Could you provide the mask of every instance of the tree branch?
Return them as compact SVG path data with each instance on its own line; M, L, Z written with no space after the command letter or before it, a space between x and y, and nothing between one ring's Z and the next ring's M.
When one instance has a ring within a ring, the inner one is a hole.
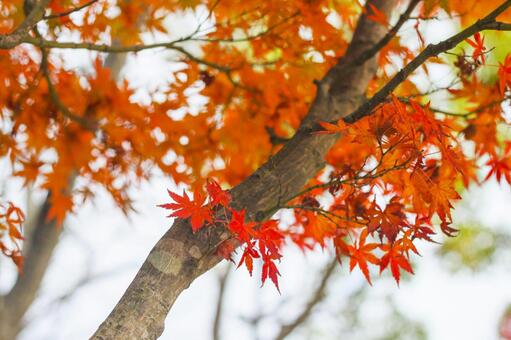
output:
M221 320L223 311L224 303L224 297L228 279L229 275L231 271L231 266L228 266L223 273L221 273L218 280L219 284L217 303L215 311L213 326L212 335L213 340L221 340L220 334L221 326Z
M504 31L511 30L511 23L498 22L494 19L511 6L511 0L502 3L499 7L482 19L455 35L439 43L428 45L423 51L401 70L381 89L369 100L352 113L344 118L344 122L353 123L368 115L370 115L377 106L384 101L387 96L413 72L431 57L436 56L453 48L476 33L485 30L497 30Z
M318 84L317 95L302 125L293 138L275 155L253 174L232 190L233 208L246 210L249 219L260 220L267 217L267 209L286 201L302 189L308 180L324 167L324 156L337 140L337 135L311 134L318 121L332 121L344 118L349 122L354 122L369 114L409 75L430 57L447 50L479 31L485 29L505 29L505 25L495 23L495 18L511 5L511 0L507 0L482 20L443 42L429 46L413 60L373 97L360 106L370 80L374 77L377 67L375 56L359 66L353 61L365 51L367 45L377 44L387 33L383 27L362 15L345 55ZM194 235L187 220L178 219L152 250L139 272L113 311L94 335L93 339L127 338L156 339L163 331L165 317L178 296L195 278L211 268L221 260L215 253L214 245L229 237L228 232L220 227L211 227ZM375 6L388 15L397 2L386 0L375 0L367 3Z
M54 85L52 81L48 66L48 54L47 50L43 48L41 51L42 54L41 69L48 86L48 90L51 98L53 102L57 108L64 116L73 121L79 124L87 130L95 132L96 128L95 124L84 118L74 113L62 102Z
M23 22L12 33L5 35L0 35L0 48L5 49L10 49L20 44L20 43L29 33L32 28L42 19L44 14L45 8L51 0L42 0L35 3L30 12Z
M323 271L319 284L310 297L308 301L301 312L295 317L293 321L281 326L281 327L274 340L283 340L293 332L297 328L305 322L310 316L315 306L321 302L324 298L326 289L330 278L334 272L334 270L338 264L338 260L334 257L326 266Z
M142 44L126 46L119 46L103 44L97 44L85 42L61 42L48 40L38 37L25 36L19 43L27 43L42 48L75 49L83 49L93 51L108 53L119 53L138 52L151 49L160 48L164 48L173 50L185 56L195 62L223 72L230 72L232 68L218 64L209 61L195 56L184 48L176 44L192 39L187 37L178 39L173 41L150 44ZM0 48L12 48L12 46L4 46L0 39Z
M24 257L24 263L23 274L18 277L11 291L4 296L0 295L0 340L9 340L14 339L19 332L25 325L23 319L26 312L36 297L48 267L50 263L53 252L59 241L62 228L57 227L54 220L48 221L48 213L51 206L51 193L49 193L39 208L40 209L34 209L36 217L29 220L29 224L25 228L25 239L23 247ZM110 54L105 63L105 67L112 67L112 76L118 78L120 73L120 64L124 64L123 54ZM74 177L69 180L69 188L73 187ZM41 66L44 74L46 66L43 61ZM50 81L48 81L49 90L52 85ZM47 73L44 77L50 77ZM0 43L2 38L0 35Z
M5 306L8 306L8 313L2 317L5 318L2 322L10 321L5 328L12 332L6 339L13 339L20 330L21 324L21 320L35 298L47 268L56 245L57 245L61 232L61 228L57 228L55 220L47 221L48 212L50 208L50 199L47 197L37 217L34 221L35 225L32 234L27 237L30 242L27 253L24 254L25 260L23 271L23 275L19 275L12 290L5 297Z
M360 64L373 57L395 37L405 22L409 19L411 14L421 0L411 0L407 8L403 14L399 18L397 22L382 39L361 54L355 61Z
M188 287L195 278L211 268L222 260L216 254L216 245L229 237L228 231L220 227L210 227L193 234L188 220L177 219L172 227L155 246L121 299L114 309L92 337L92 339L112 339L116 338L155 339L163 332L165 317L181 292ZM374 77L377 66L377 59L373 57L361 65L353 65L338 73L334 67L319 84L319 91L301 130L274 156L263 166L231 191L233 199L232 204L235 209L245 209L249 218L254 220L266 218L264 211L287 199L300 190L311 177L324 166L324 156L338 138L334 135L314 135L305 130L319 120L340 118L355 110L360 103L353 98L362 98L370 81ZM351 43L345 55L339 62L340 67L360 54L368 44L374 45L384 37L387 31L384 27L362 15L359 20ZM369 2L388 15L395 7L398 0L374 0Z
M67 16L73 13L81 10L92 5L98 1L99 0L91 0L86 3L80 6L76 7L74 7L68 10L61 13L58 13L45 16L41 19L47 20L59 18L66 16Z

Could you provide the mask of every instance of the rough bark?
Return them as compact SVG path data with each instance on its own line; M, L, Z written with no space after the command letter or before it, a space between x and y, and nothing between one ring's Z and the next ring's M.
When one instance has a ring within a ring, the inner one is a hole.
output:
M363 63L354 62L359 55L382 39L387 32L385 28L361 15L351 43L344 57L327 74L318 84L317 96L300 128L292 139L273 157L253 174L232 190L233 206L237 209L246 209L249 218L255 220L264 218L270 210L281 202L285 202L301 190L308 180L324 167L324 156L333 145L338 137L334 135L319 135L309 133L310 129L319 121L329 121L342 118L356 109L361 103L369 83L374 76L377 68L376 57L372 57ZM179 294L191 284L194 279L217 264L222 259L215 254L216 246L229 235L221 227L212 227L194 234L187 220L178 219L152 250L136 276L114 309L91 338L96 339L157 339L164 331L164 320ZM375 0L371 2L384 13L389 14L396 5L397 0Z

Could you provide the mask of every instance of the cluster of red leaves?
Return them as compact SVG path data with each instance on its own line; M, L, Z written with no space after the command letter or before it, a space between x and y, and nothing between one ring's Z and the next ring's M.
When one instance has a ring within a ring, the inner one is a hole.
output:
M372 264L380 266L380 273L389 267L398 285L400 280L400 268L412 274L413 270L409 262L409 256L408 252L411 250L417 254L418 252L411 240L404 238L392 243L366 243L368 233L368 229L364 229L361 233L358 241L353 245L348 245L345 250L350 258L350 271L358 266L369 283L371 285L371 280L368 267L368 262ZM374 254L375 249L379 249L385 253L381 258L377 258Z
M325 130L318 133L341 133L342 150L334 147L327 160L333 168L327 180L320 181L318 176L305 193L296 198L292 205L295 213L295 223L286 233L295 244L310 249L318 244L324 247L329 239L333 240L338 255L350 257L350 270L357 265L370 283L368 263L379 266L381 272L388 268L395 279L399 284L401 269L413 273L409 260L410 252L418 254L414 241L423 240L431 242L434 233L433 218L438 218L441 230L451 236L456 230L451 225L452 201L460 198L454 186L458 177L466 185L476 180L474 162L467 159L452 132L461 128L455 124L456 120L448 117L439 120L429 108L429 104L423 105L413 100L403 101L394 96L392 100L380 106L374 114L352 125L348 125L341 121L336 124L321 123ZM208 224L221 223L234 235L236 242L225 242L219 249L227 258L237 244L242 243L245 247L239 265L244 264L251 273L254 258L263 258L262 281L269 277L277 284L277 269L274 262L280 258L279 250L283 237L274 220L260 223L246 222L245 214L228 207L229 200L215 182L209 182L206 187L210 200L196 191L193 202L185 192L182 196L169 192L174 202L162 206L173 211L172 216L191 219L192 229L196 231ZM328 193L333 203L327 206L321 204L318 198ZM215 217L220 214L213 208L219 205L229 212L221 218ZM367 242L369 236L380 241Z
M380 273L389 267L393 277L399 284L401 269L413 273L409 260L409 254L418 252L413 242L417 240L433 241L431 237L434 233L433 220L437 218L443 232L450 235L456 231L451 225L452 201L460 198L454 186L458 178L467 184L476 180L474 162L467 159L452 132L456 121L447 117L439 120L430 109L428 104L422 104L413 100L402 101L394 96L392 100L380 106L373 115L349 126L341 120L337 124L321 123L324 130L318 133L341 133L339 147L334 147L326 159L333 168L328 176L321 174L311 184L306 199L301 198L294 204L296 221L294 239L297 244L310 247L318 243L323 245L328 238L332 239L338 255L349 256L351 270L357 265L370 283L369 263L380 267ZM331 203L321 206L314 197L330 197ZM369 236L380 241L367 242ZM308 210L305 220L303 210Z
M341 120L335 124L320 122L324 130L317 133L340 133L342 137L326 158L331 167L329 177L323 172L310 184L306 199L298 197L295 212L297 230L294 239L298 244L310 247L316 243L324 244L325 239L332 238L338 254L350 257L350 269L358 266L370 283L369 264L379 266L380 272L389 267L393 277L399 284L400 268L412 274L409 258L410 253L419 254L413 242L420 240L433 242L434 225L438 223L443 233L453 237L456 231L452 226L452 202L460 198L458 193L459 183L467 187L470 183L478 182L476 171L480 157L488 157L487 165L490 169L484 181L494 177L499 181L503 178L509 183L511 178L511 147L509 142L500 142L497 136L497 124L505 122L500 105L505 89L509 84L509 64L511 60L508 56L498 70L500 81L492 85L483 85L478 79L476 73L460 73L462 88L449 90L455 97L464 99L471 103L468 114L447 114L442 111L435 112L430 106L408 98L400 99L396 96L375 110L373 114L352 125L348 125ZM485 64L483 39L476 35L471 45L475 48L473 58ZM307 213L331 224L328 228L315 220L312 225L305 225L313 219L304 220L302 209L315 210ZM475 153L471 155L461 148L461 143L473 142ZM329 197L331 202L321 207L316 197ZM379 241L367 242L370 235ZM313 227L315 232L306 232Z
M277 220L269 220L261 222L252 222L247 220L245 211L233 209L230 205L231 199L229 192L221 189L220 185L215 180L208 180L206 185L207 199L198 189L194 193L193 201L184 191L182 196L169 191L170 196L174 202L163 204L158 206L172 211L169 217L189 218L192 229L195 233L207 226L220 225L229 230L232 237L218 246L217 253L227 259L232 260L232 254L238 246L242 247L243 253L238 263L238 267L244 264L252 276L254 258L260 258L263 264L261 276L263 285L268 277L279 290L278 280L279 272L275 262L281 259L280 249L283 243L284 235L279 229Z
M20 242L24 239L22 235L22 228L25 218L21 209L16 206L11 202L6 203L8 204L0 204L0 252L11 259L15 264L20 272L22 271L23 262L23 258L21 253Z
M316 244L324 247L332 240L338 255L350 257L350 270L358 266L370 283L369 264L377 265L381 272L388 269L398 284L401 278L401 270L411 273L410 253L419 254L414 243L418 240L432 242L436 223L445 234L452 236L456 233L451 216L452 202L460 198L456 186L460 181L465 187L476 180L477 159L485 155L489 156L490 171L486 179L495 176L499 182L502 177L509 181L510 173L510 148L501 146L496 135L496 125L504 119L495 104L500 98L496 86L507 86L507 80L491 87L481 85L475 73L463 74L461 89L449 90L456 98L483 96L484 100L477 100L481 111L475 117L438 114L428 105L412 99L400 99L396 96L378 107L373 114L352 125L340 120L336 124L320 122L324 130L315 133L340 133L342 137L326 158L331 168L319 174L304 192L290 203L294 210L295 222L285 233L290 236L290 240L304 249L312 249ZM278 232L276 220L262 223L245 222L245 214L230 209L231 216L224 224L236 238L236 243L225 242L219 249L227 258L239 241L246 245L239 264L245 264L252 273L253 258L263 257L263 280L268 276L276 283L277 270L273 262L264 258L278 259L282 232ZM193 203L185 193L181 196L170 194L175 202L167 207L175 210L173 216L191 217L193 229L197 230L205 223L215 223L211 202L206 204L206 198L197 193ZM261 232L267 228L267 222L277 233L275 239L279 240L272 250L268 246L270 238L262 237ZM461 137L475 144L476 158L465 154L461 147ZM480 51L473 55L474 59L482 59L482 41L480 37L475 39ZM330 204L320 204L320 197L330 196ZM217 194L208 189L210 201L215 201ZM499 72L507 72L508 58Z
M105 188L117 204L127 213L132 207L132 199L128 194L128 188L149 176L150 171L156 167L179 183L191 185L193 189L202 187L207 177L213 176L230 185L236 185L269 157L277 148L270 141L270 130L280 138L287 138L294 133L314 96L315 90L312 80L320 78L346 47L345 32L353 29L355 20L360 12L360 4L333 4L328 1L292 1L278 4L253 0L240 2L224 1L176 1L148 0L115 2L100 0L71 15L44 20L47 27L42 34L48 40L66 40L70 33L85 42L103 44L107 36L121 45L142 44L141 33L150 32L168 33L164 23L167 14L180 13L184 10L214 10L214 28L196 38L204 39L202 46L206 58L204 64L193 60L184 61L182 70L172 75L172 81L162 89L157 89L149 95L160 98L145 106L133 101L133 89L126 82L118 84L102 64L101 56L91 61L91 68L85 72L65 69L59 55L50 50L47 62L52 83L62 102L78 119L71 119L52 100L40 67L41 54L39 49L26 45L0 52L0 124L5 128L0 131L0 157L10 157L14 175L20 177L29 185L52 192L50 218L55 218L60 225L67 214L76 210L76 204L91 199L98 188ZM9 0L1 3L0 33L12 32L23 20L23 0ZM88 4L87 0L50 1L46 15L58 15ZM262 27L271 27L267 32L245 42L250 53L228 42L234 34L250 36ZM190 114L189 96L200 94L210 99L199 114ZM313 48L324 59L322 63L303 58ZM327 21L330 13L337 13L343 20L340 28ZM268 63L267 56L276 52L283 54L268 67L254 65ZM312 27L312 40L301 36L304 27ZM70 189L70 178L80 177L79 185ZM208 166L220 159L226 166L216 167ZM252 143L245 143L246 135L252 135ZM220 67L205 67L206 63ZM88 128L78 121L88 122Z
M59 55L49 50L48 65L51 80L64 105L76 116L72 120L49 96L49 85L42 75L40 50L26 44L0 54L0 156L10 159L14 174L29 184L51 192L51 210L49 217L61 222L80 200L90 199L98 187L105 188L123 210L130 211L131 205L128 188L149 176L155 166L178 183L188 184L196 192L194 196L170 194L174 202L166 206L178 217L189 218L195 232L205 225L221 223L233 233L235 242L227 242L218 249L227 257L239 242L244 248L241 262L251 271L254 257L263 259L263 280L269 277L275 282L278 274L275 264L283 237L275 221L257 223L245 222L245 213L229 207L227 193L209 182L206 197L200 190L209 176L233 187L280 149L281 141L294 136L315 95L314 79L321 79L344 53L362 8L358 1L303 0L275 1L158 0L116 1L99 0L74 15L45 20L44 39L65 41L70 35L84 42L99 43L113 39L123 46L142 43L142 33L168 33L164 21L168 16L186 10L208 9L213 27L200 35L203 60L198 57L183 60L181 69L170 76L171 82L150 94L151 103L143 105L132 100L134 92L127 82L118 84L101 64L101 58L92 58L89 73L66 69ZM450 236L455 230L451 225L452 202L460 197L455 186L476 182L476 159L489 158L490 176L509 181L510 155L497 137L497 127L504 119L499 105L511 86L511 56L500 64L497 84L484 83L477 79L477 67L484 67L486 50L483 37L477 33L468 43L473 49L472 58L460 58L460 84L448 90L454 99L461 99L473 114L457 116L434 111L411 79L404 80L392 98L379 107L373 115L349 126L341 122L323 125L327 133L340 132L343 136L326 157L329 167L310 183L312 189L296 198L294 223L286 233L300 247L326 246L332 240L339 255L348 255L369 279L367 262L389 270L398 281L400 268L409 272L408 254L416 240L432 241L435 223ZM419 5L419 19L415 26L420 44L425 43L419 29L419 23L444 11L458 16L462 26L472 22L499 5L496 1L458 0L424 0ZM394 74L397 65L405 64L416 54L397 36L381 51L378 61L379 70L366 93L371 95ZM0 33L12 32L24 19L22 0L8 0L1 3ZM87 0L52 0L47 15L60 14L86 4ZM367 12L370 19L388 27L395 16L388 18L374 5ZM190 97L199 94L208 99L197 115L190 104ZM475 157L469 157L461 148L462 141L474 144ZM81 178L71 190L70 178ZM225 210L225 216L218 218L216 209ZM510 14L508 10L501 18L508 21ZM433 62L449 63L435 57Z

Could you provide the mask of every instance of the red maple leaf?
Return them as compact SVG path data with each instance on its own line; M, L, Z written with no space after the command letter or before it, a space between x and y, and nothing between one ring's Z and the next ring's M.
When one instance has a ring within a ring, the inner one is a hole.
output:
M206 189L210 198L210 203L212 206L221 205L225 207L229 206L229 205L231 201L231 196L229 192L225 190L222 190L220 186L216 181L209 179L208 180L206 185Z
M510 185L511 183L511 168L509 159L505 158L501 159L495 158L497 157L493 157L485 164L491 167L490 171L485 178L485 181L489 179L494 174L496 178L499 184L503 176Z
M278 281L278 276L280 276L280 274L273 260L269 259L265 259L263 264L262 271L262 284L264 284L265 280L269 277L276 287L280 294L280 291Z
M503 64L499 63L499 69L498 73L499 81L499 88L502 96L503 95L507 86L511 86L511 55L507 55Z
M484 39L479 32L478 32L474 34L474 40L468 39L466 39L466 42L474 48L474 50L472 54L472 58L476 61L480 59L482 64L485 64L485 56L484 54L486 50L486 48L484 45Z
M414 274L413 270L407 258L403 253L404 252L401 240L400 240L391 245L383 245L381 248L387 253L380 259L380 274L384 270L390 265L391 272L398 285L400 281L400 267L409 273Z
M375 6L370 3L368 4L373 14L369 14L368 13L367 18L385 27L389 26L388 25L388 19L386 15Z
M262 223L256 232L257 233L256 237L259 241L260 247L264 247L272 254L280 258L279 249L283 242L284 236L278 228L278 220L269 220Z
M434 230L431 227L431 217L422 217L416 216L414 225L410 225L411 236L412 240L415 239L425 240L431 242L436 242L430 237L435 234Z
M184 190L182 196L181 196L168 190L169 196L173 199L175 203L170 203L158 205L160 207L174 211L167 217L191 218L191 222L192 230L195 232L204 226L204 222L212 223L212 216L210 208L204 205L205 201L205 196L203 196L196 190L194 194L194 201L191 200Z
M228 227L231 232L236 235L239 240L243 242L249 243L251 238L254 236L254 228L257 224L253 222L245 222L245 210L238 211L234 210L231 210L232 215Z
M238 269L244 262L249 273L252 277L253 267L253 258L258 258L260 257L258 252L253 248L251 244L247 244L247 245L241 258L238 264Z
M217 247L216 254L222 257L227 260L228 260L234 263L233 259L232 258L232 254L235 250L238 245L238 241L234 239L231 238L224 241Z

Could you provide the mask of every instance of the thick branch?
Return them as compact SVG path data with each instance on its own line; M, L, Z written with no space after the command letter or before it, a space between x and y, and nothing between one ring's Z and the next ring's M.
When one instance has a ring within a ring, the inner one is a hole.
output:
M8 313L4 313L2 322L9 326L12 338L19 332L20 321L34 300L51 258L54 249L61 233L61 229L57 227L55 221L47 221L48 212L50 208L50 199L47 198L39 212L37 217L33 222L36 226L28 237L30 244L28 248L28 252L24 254L25 260L23 271L23 275L19 275L17 281L12 289L5 297L5 305L8 309Z
M94 339L156 339L163 331L165 317L180 293L189 286L194 279L218 263L222 259L215 255L216 245L229 236L223 228L215 227L193 234L187 220L176 220L173 226L162 238L153 249L137 275L113 311L92 337ZM337 139L335 135L312 135L302 128L279 152L251 176L232 190L234 208L246 210L251 219L258 219L266 217L264 211L277 205L279 201L284 202L301 189L309 179L317 173L324 165L324 156ZM339 119L353 111L361 103L353 98L362 98L370 81L374 77L377 67L376 58L372 58L361 65L353 65L338 73L334 67L320 83L317 96L304 123L304 127L311 127L315 121ZM344 57L339 63L339 67L353 60L369 46L374 45L384 37L387 32L384 27L361 15L352 41ZM398 0L375 0L370 2L385 13L389 14L396 4Z
M421 0L411 0L407 8L403 14L399 18L397 22L381 40L368 49L357 59L357 63L361 63L373 57L384 47L396 36L400 29L409 18L415 8Z
M485 30L511 30L511 24L494 21L499 15L511 6L511 0L507 0L496 9L484 18L478 21L452 37L436 44L429 44L421 53L402 69L380 90L369 100L348 116L343 119L348 123L353 123L366 116L371 114L374 109L388 97L393 90L428 59L431 57L436 56L453 48L476 33Z
M382 26L369 20L364 15L360 18L351 43L345 55L318 84L317 96L298 132L279 152L253 174L232 190L234 209L246 209L248 217L255 220L265 219L267 210L284 202L301 190L308 180L324 166L324 156L337 140L338 136L310 133L318 121L331 121L343 118L351 123L369 114L412 72L430 57L446 51L478 31L486 29L502 29L505 25L495 23L494 19L511 5L511 0L507 0L488 16L444 42L429 46L373 97L363 105L359 106L370 80L374 77L377 67L376 58L372 58L361 64L354 62L369 46L376 44L387 34ZM214 254L217 244L228 237L227 232L218 226L193 234L187 220L176 220L173 226L154 247L137 275L113 311L94 335L92 339L156 339L163 331L165 317L179 294L190 285L194 279L218 263L221 259ZM397 1L373 0L372 4L388 15Z

